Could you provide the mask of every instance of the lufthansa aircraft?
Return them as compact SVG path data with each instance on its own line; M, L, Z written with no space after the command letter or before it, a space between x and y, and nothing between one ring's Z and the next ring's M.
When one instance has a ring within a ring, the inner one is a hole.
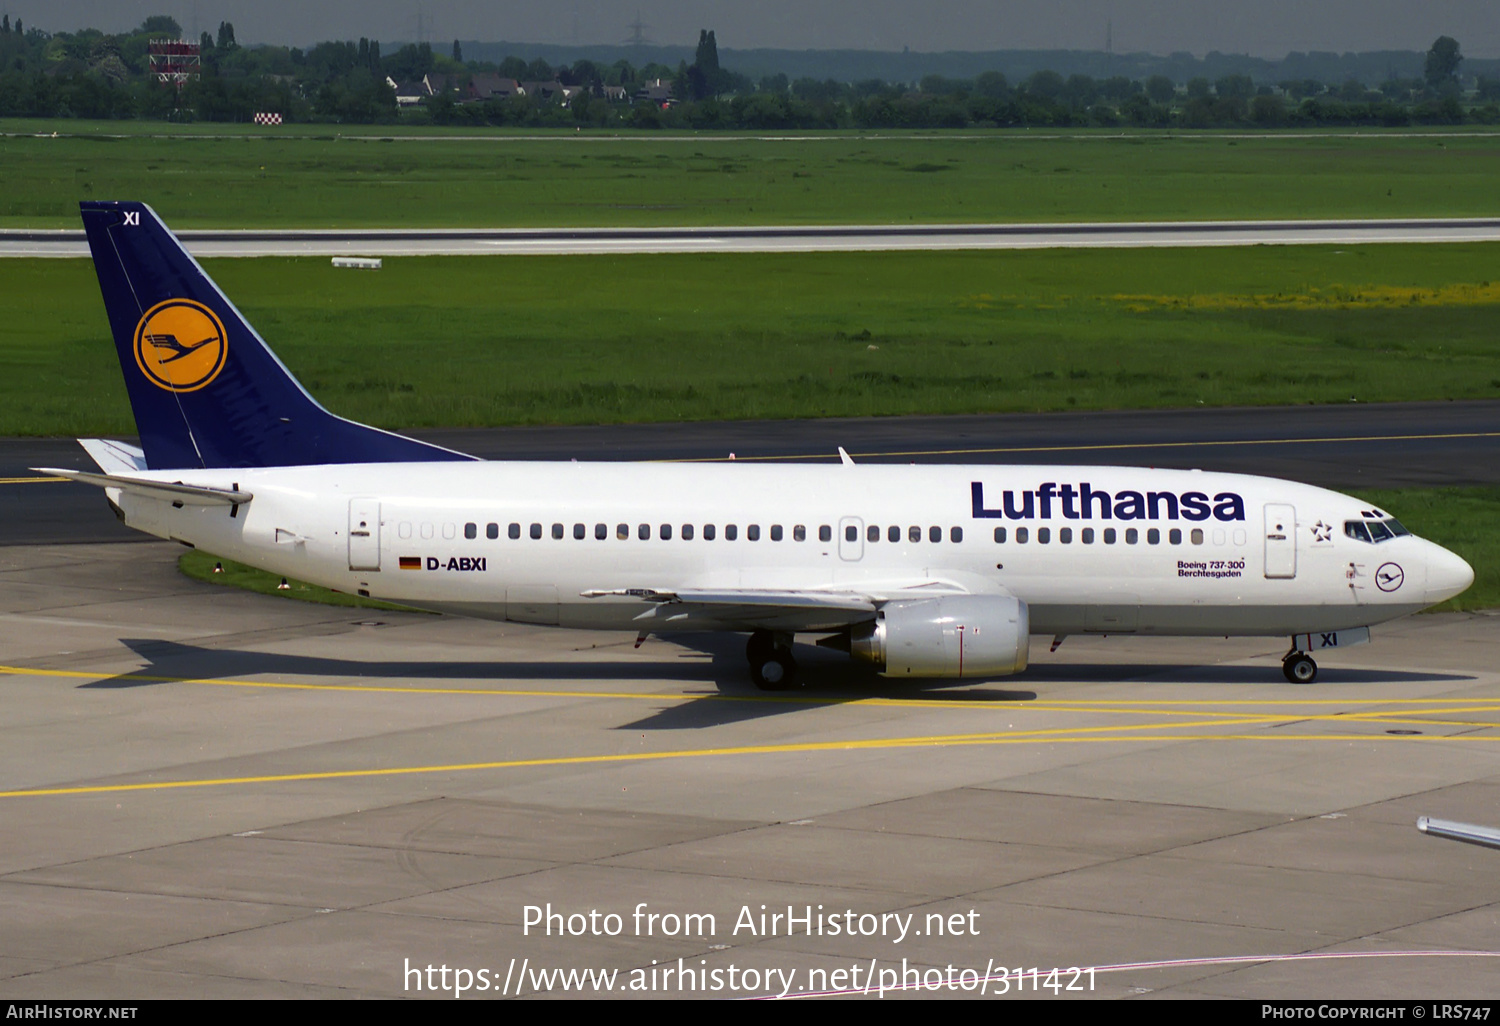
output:
M45 471L100 486L126 525L278 574L373 598L493 620L650 634L708 630L748 633L749 672L759 687L778 690L794 683L793 638L810 634L893 677L976 678L1012 674L1026 668L1030 634L1249 635L1291 638L1283 670L1292 682L1310 682L1318 669L1308 652L1369 640L1368 627L1459 595L1474 579L1463 558L1411 534L1387 513L1334 491L1265 477L1144 468L855 465L844 453L839 466L490 462L333 416L309 396L148 206L129 202L85 202L81 211L140 436L140 449L104 439L81 440L102 472Z

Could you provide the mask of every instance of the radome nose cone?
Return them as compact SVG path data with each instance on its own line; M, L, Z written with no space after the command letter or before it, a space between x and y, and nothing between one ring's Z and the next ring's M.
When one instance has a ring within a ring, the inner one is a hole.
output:
M1463 593L1474 581L1474 569L1459 555L1435 545L1435 551L1427 564L1427 590L1426 599L1429 604L1436 604Z

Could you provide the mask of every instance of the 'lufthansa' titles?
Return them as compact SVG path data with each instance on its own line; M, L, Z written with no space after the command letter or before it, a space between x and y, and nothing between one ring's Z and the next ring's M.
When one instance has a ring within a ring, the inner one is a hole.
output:
M1211 498L1204 492L1137 491L1125 490L1114 493L1093 489L1087 481L1078 484L1046 482L1026 491L1004 490L996 508L986 507L983 484L976 481L971 484L973 518L1018 520L1049 519L1058 516L1068 520L1132 520L1245 521L1244 499L1238 493L1220 492Z

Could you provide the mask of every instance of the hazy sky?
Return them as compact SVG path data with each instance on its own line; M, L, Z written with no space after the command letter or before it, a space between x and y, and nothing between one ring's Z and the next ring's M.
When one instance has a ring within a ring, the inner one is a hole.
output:
M1048 48L1103 49L1110 22L1115 52L1223 51L1278 58L1293 50L1360 51L1382 49L1425 50L1438 35L1455 36L1467 56L1500 58L1500 3L1495 0L970 0L530 0L298 0L0 0L0 10L38 28L56 32L88 26L116 32L136 26L149 14L170 13L191 35L230 20L241 43L263 42L302 45L321 40L367 37L390 41L418 39L446 42L455 38L550 43L621 43L638 15L651 43L693 45L700 28L713 28L721 48L832 48L933 51Z

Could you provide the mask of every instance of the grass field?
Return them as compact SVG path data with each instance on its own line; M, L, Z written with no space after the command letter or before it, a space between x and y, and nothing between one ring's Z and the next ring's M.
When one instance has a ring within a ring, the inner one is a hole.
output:
M380 272L337 270L321 259L220 260L207 268L315 396L338 414L392 428L976 412L1500 397L1500 246L1472 245L854 254L517 257L388 259ZM132 423L91 264L81 260L6 260L0 278L0 434L54 435L132 432Z
M0 138L0 227L77 228L79 199L146 200L176 228L442 226L670 225L1065 221L1460 216L1500 214L1494 171L1500 156L1500 134L1354 133L1330 134L1080 133L1063 136L1039 132L861 135L836 133L760 139L742 136L520 136L496 132L478 139L432 131L422 138L341 137L303 125L259 134L235 127L13 121L0 123L0 131L29 133ZM178 132L171 138L65 133L147 130ZM59 138L30 135L58 129Z

